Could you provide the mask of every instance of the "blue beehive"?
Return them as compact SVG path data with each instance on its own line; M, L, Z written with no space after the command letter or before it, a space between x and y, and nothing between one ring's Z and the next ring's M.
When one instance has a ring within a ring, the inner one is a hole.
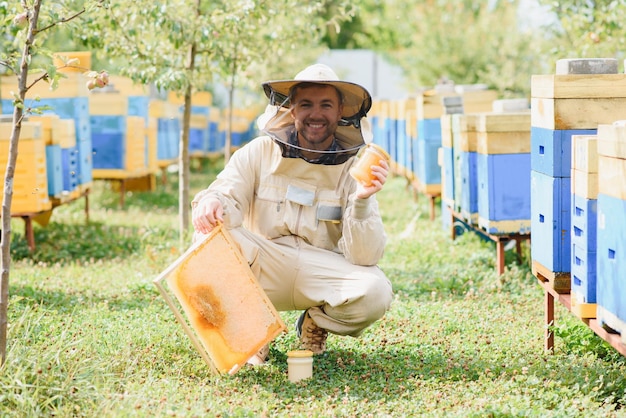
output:
M146 122L148 118L149 100L150 100L148 96L128 96L128 116L138 116L146 119Z
M156 126L156 131L155 140L157 165L162 168L172 163L178 158L180 143L180 121L179 106L173 103L161 100L151 100L149 107L149 117Z
M419 180L420 184L425 186L432 185L441 185L441 168L438 161L438 151L441 146L441 143L432 141L422 140L418 138L413 147L413 153L416 170L416 176Z
M369 121L371 125L372 137L373 135L372 142L378 145L383 146L382 139L385 135L384 131L384 127L382 111L383 107L381 101L374 101L368 117Z
M570 234L571 226L569 213L571 209L571 181L569 177L554 177L535 171L531 171L531 228L533 240L531 248L531 255L533 259L552 272L571 272L571 245Z
M441 116L441 125L442 145L441 149L442 155L441 167L442 177L442 199L450 208L454 208L455 174L453 140L452 115L447 114Z
M597 199L590 199L573 194L572 201L572 207L571 220L572 228L571 241L580 248L587 249L595 249L597 245Z
M60 145L61 151L61 160L63 184L63 191L70 192L75 191L79 183L78 178L78 150L75 132L75 123L73 119L57 119L53 122L53 126L51 134L52 138L52 143ZM91 141L88 141L89 145L91 145Z
M454 204L454 180L455 176L453 160L453 148L449 147L442 147L442 178L442 199L446 200L450 206Z
M69 192L76 190L78 183L77 169L78 165L78 151L76 146L62 149L63 183L63 190Z
M596 304L597 263L597 202L598 174L597 135L575 135L570 138L572 143L571 170L572 199L571 216L571 237L572 253L571 280L572 306L583 304ZM595 310L588 313L589 317L595 317ZM581 310L579 316L583 315Z
M478 153L469 151L467 152L461 152L459 165L460 169L461 183L461 191L460 196L461 200L460 205L461 212L465 219L472 219L475 214L479 213L478 206Z
M209 120L207 114L199 113L200 107L195 107L198 112L196 113L192 113L190 121L189 138L189 149L190 153L203 155L209 151Z
M612 328L625 332L622 326L626 321L626 268L626 217L626 200L600 193L598 197L597 263L597 290L598 320Z
M209 113L209 152L214 152L222 150L224 145L220 140L220 131L219 126L221 118L221 113L219 108L215 107L211 107Z
M441 117L436 118L419 119L417 123L418 125L417 140L414 145L413 150L413 160L415 163L415 173L421 185L441 185L441 168L438 161L438 151L442 144L441 127Z
M43 106L47 105L53 108L49 111L45 111L44 114L52 113L58 115L63 119L73 119L75 124L76 146L76 165L75 172L77 184L81 185L90 183L93 179L92 170L92 150L89 107L89 99L85 96L62 98L46 98L40 100L39 105Z
M480 218L494 221L530 219L530 154L496 154L492 155L478 153L477 158L478 204L478 211Z
M60 145L56 144L46 145L46 164L48 184L48 195L50 196L59 197L63 190L63 172L62 151Z
M495 234L516 233L529 233L531 205L530 168L530 113L481 113L476 121L477 137L477 160L476 164L478 203L478 225L489 233Z
M157 160L170 160L178 158L179 140L178 136L179 126L178 119L172 118L159 118L157 128Z
M397 124L398 120L397 113L397 106L395 102L390 102L390 110L387 120L386 118L387 126L387 133L388 135L386 143L386 147L384 147L388 152L391 158L391 161L396 162L398 161L397 141L398 137L397 132Z
M479 213L478 208L478 191L477 140L478 136L477 129L478 114L459 114L453 116L455 166L458 171L455 181L455 199L457 199L458 209L463 217L472 224L477 223Z
M595 134L596 130L587 129L569 130L554 130L537 127L531 127L531 169L554 177L570 177L572 149L572 135L588 135Z
M93 151L93 167L96 169L124 169L126 158L126 145L125 141L126 129L126 117L122 115L91 115L91 122L92 141Z
M7 99L4 99L0 100L0 109L1 109L0 113L5 114L13 114L14 109L12 100Z
M231 139L231 146L235 147L239 147L245 143L248 140L247 135L248 133L247 124L243 123L239 121L234 121L232 126Z
M406 108L405 103L402 101L397 103L396 135L396 158L397 168L400 174L406 175L410 170L411 165L410 144L411 139L407 131L408 126L406 116Z
M571 282L571 293L575 294L577 303L596 303L596 285L597 281L596 260L596 251L592 251L573 244L572 249Z

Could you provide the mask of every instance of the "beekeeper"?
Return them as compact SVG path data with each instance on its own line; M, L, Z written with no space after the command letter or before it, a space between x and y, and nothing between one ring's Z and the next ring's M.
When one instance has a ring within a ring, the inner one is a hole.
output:
M339 80L333 69L318 63L298 73L294 80L270 81L262 84L270 104L257 122L263 134L236 151L213 183L195 196L192 202L192 218L195 234L207 234L219 223L223 223L239 245L255 276L278 311L302 310L295 327L303 348L321 355L325 350L328 333L356 337L386 313L392 300L392 285L377 265L383 254L386 237L375 194L383 188L390 166L383 160L372 168L374 179L369 187L357 182L348 174L358 150L372 140L366 116L371 106L371 96L363 86ZM255 364L267 361L270 349L266 346L249 362Z

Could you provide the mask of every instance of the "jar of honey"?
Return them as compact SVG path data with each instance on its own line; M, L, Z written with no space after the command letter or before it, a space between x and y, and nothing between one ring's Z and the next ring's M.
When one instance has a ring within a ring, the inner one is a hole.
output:
M376 144L370 143L361 149L357 155L357 159L350 171L350 175L356 180L365 186L370 186L375 178L372 172L371 167L375 165L380 165L380 160L390 161L390 156L383 148Z
M296 350L287 352L288 360L287 358L288 368L288 380L294 383L300 380L310 378L312 377L313 361L313 352L309 350Z

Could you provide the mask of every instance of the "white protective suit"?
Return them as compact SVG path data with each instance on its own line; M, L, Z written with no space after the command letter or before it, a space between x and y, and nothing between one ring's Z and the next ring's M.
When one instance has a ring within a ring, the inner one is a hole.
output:
M335 334L357 336L368 326L382 317L389 307L392 299L391 283L376 265L384 251L386 236L375 196L364 199L355 198L356 182L349 174L349 169L353 164L355 156L338 165L312 164L300 158L284 158L279 145L271 136L259 136L236 151L224 169L210 186L196 195L192 205L206 198L218 198L224 207L224 224L238 243L253 272L277 310L309 310L309 314L317 325Z

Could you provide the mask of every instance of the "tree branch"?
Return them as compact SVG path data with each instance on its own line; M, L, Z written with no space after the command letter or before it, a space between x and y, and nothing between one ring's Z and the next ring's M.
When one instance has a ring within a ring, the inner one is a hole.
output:
M86 9L84 7L82 10L76 13L68 18L63 18L59 21L52 23L49 25L41 29L35 30L35 34L45 31L59 24L65 23L72 20L85 13Z
M8 62L4 61L0 61L0 65L5 67L11 71L16 74L17 72L16 68L12 67Z

